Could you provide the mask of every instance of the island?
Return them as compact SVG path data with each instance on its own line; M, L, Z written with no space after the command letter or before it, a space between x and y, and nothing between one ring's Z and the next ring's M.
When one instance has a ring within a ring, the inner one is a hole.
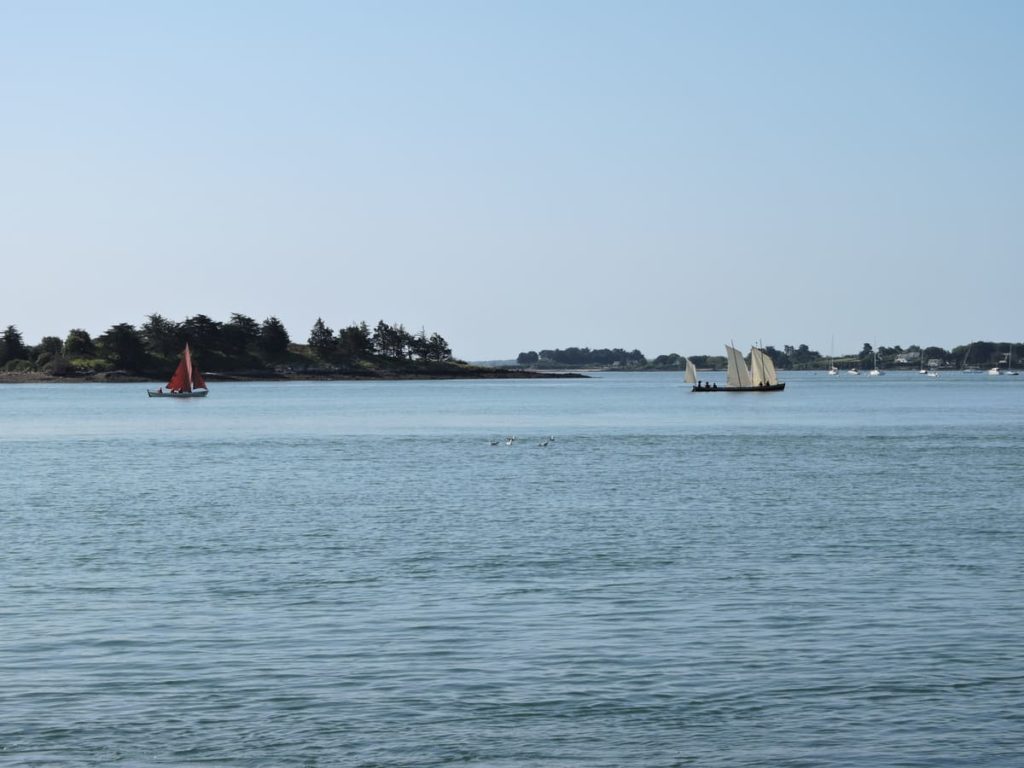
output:
M0 383L37 382L149 382L166 380L177 365L184 345L189 344L194 362L209 381L303 380L493 379L570 377L583 378L581 374L474 365L455 358L447 341L439 333L409 332L401 325L380 321L372 329L363 321L334 331L318 317L305 344L294 342L282 322L274 316L260 322L237 312L223 323L201 314L177 321L152 313L140 327L125 323L116 324L95 338L83 328L72 328L64 338L46 336L37 345L27 345L17 327L9 324L0 336Z

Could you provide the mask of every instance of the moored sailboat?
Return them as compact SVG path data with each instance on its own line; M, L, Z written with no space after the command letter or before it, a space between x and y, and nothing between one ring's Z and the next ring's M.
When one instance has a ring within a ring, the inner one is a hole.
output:
M205 397L208 393L208 388L200 371L193 367L189 345L186 343L182 357L177 368L165 388L160 388L156 390L147 390L148 397L161 397L184 398Z
M869 373L870 376L880 376L885 375L884 371L878 368L877 351L875 351L874 356L874 365L873 369Z

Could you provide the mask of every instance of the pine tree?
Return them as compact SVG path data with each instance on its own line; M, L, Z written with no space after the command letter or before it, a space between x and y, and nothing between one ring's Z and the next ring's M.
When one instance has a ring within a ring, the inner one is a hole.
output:
M336 349L336 342L332 330L318 317L311 331L308 341L309 346L318 357L323 360L330 360Z

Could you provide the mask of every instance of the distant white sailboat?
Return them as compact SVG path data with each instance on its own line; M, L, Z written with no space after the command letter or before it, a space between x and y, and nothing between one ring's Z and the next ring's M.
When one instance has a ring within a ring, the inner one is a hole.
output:
M839 370L836 366L836 338L834 335L828 348L828 376L839 376Z
M828 375L834 376L839 374L839 369L835 366L834 361L834 336L830 347L830 351L829 364Z
M968 345L967 351L965 353L961 368L961 373L976 373L980 371L976 367L972 368L968 368L968 361L969 355L973 345L973 342Z
M870 372L869 376L880 376L884 375L884 372L878 368L877 355L877 351L875 351L874 356L874 368Z

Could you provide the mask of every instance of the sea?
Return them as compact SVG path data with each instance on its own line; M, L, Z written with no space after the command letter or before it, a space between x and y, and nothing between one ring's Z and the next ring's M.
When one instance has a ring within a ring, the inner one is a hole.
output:
M679 373L600 373L584 379L354 382L217 383L203 400L148 399L141 384L0 384L0 766L581 766L921 766L1024 766L1024 376L892 373L882 377L787 373L784 393L692 393Z

